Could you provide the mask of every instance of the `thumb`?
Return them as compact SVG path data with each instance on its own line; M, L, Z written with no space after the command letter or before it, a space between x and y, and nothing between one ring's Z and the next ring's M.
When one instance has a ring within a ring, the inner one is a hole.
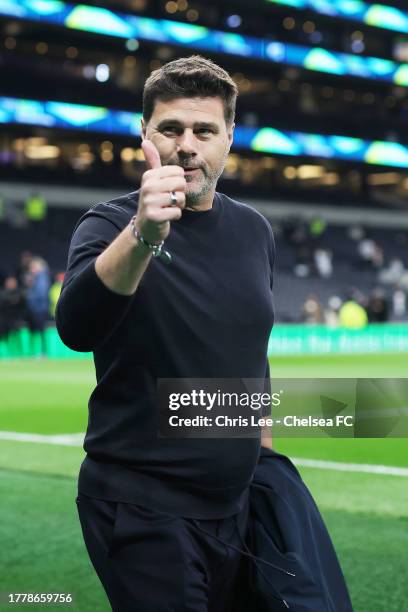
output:
M147 139L144 139L141 144L142 149L148 166L150 169L154 169L159 168L162 166L159 153L156 147L153 142Z

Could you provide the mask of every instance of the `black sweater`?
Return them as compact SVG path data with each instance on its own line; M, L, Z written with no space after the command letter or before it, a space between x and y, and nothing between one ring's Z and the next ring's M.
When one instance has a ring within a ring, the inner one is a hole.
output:
M81 218L74 232L68 256L68 267L56 312L57 327L64 344L78 351L94 351L97 384L89 400L89 420L84 446L87 456L82 464L79 479L79 492L98 498L139 504L164 512L196 518L222 518L239 511L248 492L260 450L260 438L203 439L199 438L167 439L158 437L158 411L156 405L156 387L158 378L269 378L267 355L268 338L273 324L272 275L275 251L272 230L264 217L250 207L217 193L210 211L184 211L181 220L173 222L165 246L171 253L173 260L170 266L153 257L134 295L122 296L108 289L95 273L95 259L129 223L137 208L138 191L107 202L95 205Z

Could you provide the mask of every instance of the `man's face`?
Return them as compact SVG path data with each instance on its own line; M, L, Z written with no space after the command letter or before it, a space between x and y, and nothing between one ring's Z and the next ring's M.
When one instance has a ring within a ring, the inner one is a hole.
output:
M185 169L185 178L187 183L186 196L186 206L194 206L202 203L206 196L213 193L218 179L224 168L232 142L234 125L226 127L223 103L220 97L209 97L201 98L179 98L165 102L160 100L156 101L152 116L147 124L142 121L142 136L151 140L158 150L163 165L179 165Z
M17 279L14 277L7 277L5 280L4 286L6 290L16 290L17 288Z

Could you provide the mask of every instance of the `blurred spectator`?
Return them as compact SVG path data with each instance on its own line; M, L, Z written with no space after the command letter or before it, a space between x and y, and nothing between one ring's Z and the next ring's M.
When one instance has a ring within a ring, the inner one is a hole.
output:
M352 240L356 242L362 240L365 234L363 229L361 226L357 225L352 225L352 226L348 228L347 233L348 237Z
M339 311L342 305L342 301L340 297L334 295L329 298L327 307L324 313L325 320L326 324L330 327L335 327L339 326L340 321L339 320Z
M27 279L28 289L27 288L26 298L29 328L33 332L39 332L41 339L42 354L46 354L45 339L44 331L46 323L49 317L49 297L50 283L48 266L42 258L38 257L33 257L29 265L29 275Z
M384 260L383 251L380 245L371 238L365 237L358 244L358 251L361 261L367 268L381 269Z
M304 223L299 221L298 218L288 218L283 224L283 234L285 239L287 243L295 247L299 244L305 243L307 239L307 229Z
M384 262L384 255L382 247L376 242L374 244L374 251L372 259L372 264L374 268L378 270L383 266Z
M21 253L19 264L17 270L17 279L19 286L23 288L27 286L29 275L29 269L32 258L33 260L33 255L30 251L26 250Z
M327 223L324 219L320 218L315 218L309 223L308 232L308 239L311 245L314 250L320 246L327 227Z
M378 278L380 283L387 284L398 284L400 281L405 271L403 263L401 259L395 258L390 261L388 266L379 272Z
M304 304L302 310L301 315L302 321L308 324L316 324L323 323L324 321L323 309L316 296L310 295Z
M339 320L341 326L350 329L360 329L366 326L368 321L367 314L365 308L354 299L349 299L342 305L339 311Z
M375 244L373 240L369 238L365 237L358 244L358 252L362 261L368 264L370 264L372 260L374 254Z
M54 283L52 285L49 291L49 311L52 318L55 318L55 312L58 299L60 295L64 278L64 273L59 272L55 277Z
M372 293L369 300L367 312L369 322L378 323L382 323L388 320L389 311L388 302L384 293L383 289L375 288Z
M322 248L320 248L315 250L314 257L315 265L318 275L322 278L331 278L333 270L332 261L332 252Z
M317 240L323 235L325 231L327 226L327 222L324 219L320 218L315 218L310 222L309 227L309 231L311 236L313 240Z
M27 199L25 203L25 213L28 220L37 222L42 221L45 219L47 212L47 204L45 199L42 195L37 193L32 193Z
M311 246L310 234L308 226L304 222L300 222L296 219L288 219L283 227L283 234L288 244L294 249L295 255L295 264L294 271L295 275L302 278L310 276L310 271L313 264L313 250Z
M3 287L0 292L0 337L8 337L10 333L18 329L23 325L25 317L25 302L23 294L20 288L18 287L17 278L13 276L9 276L5 279Z
M397 286L392 295L392 300L393 316L397 319L401 319L405 317L406 313L406 294L401 288Z

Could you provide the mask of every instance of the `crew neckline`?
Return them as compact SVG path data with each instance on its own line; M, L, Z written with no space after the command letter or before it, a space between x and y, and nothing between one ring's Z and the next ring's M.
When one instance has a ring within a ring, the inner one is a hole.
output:
M221 206L221 199L218 193L219 192L215 192L211 209L201 210L196 210L184 209L182 212L182 216L178 222L185 220L189 220L207 218L213 218L219 213Z
M183 209L181 218L177 222L179 223L185 221L191 221L195 219L214 219L220 213L222 206L222 200L221 195L215 191L212 206L210 209L204 210L191 210ZM137 202L138 202L140 191L140 189L128 195L133 195L137 196Z

